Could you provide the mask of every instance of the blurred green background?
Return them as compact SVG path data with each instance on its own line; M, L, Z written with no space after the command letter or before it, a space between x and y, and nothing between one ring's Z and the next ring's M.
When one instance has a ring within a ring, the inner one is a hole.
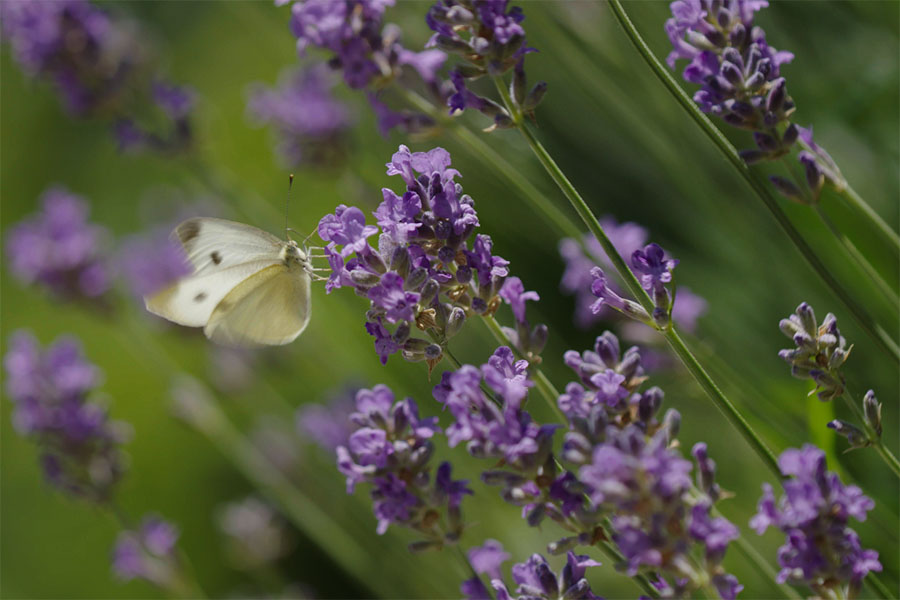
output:
M680 263L677 281L711 301L693 346L756 428L776 450L813 440L828 445L843 474L877 500L877 507L858 528L865 546L878 549L885 567L882 579L897 591L898 485L872 450L842 453L845 443L823 428L832 407L807 398L808 382L794 380L775 352L789 343L776 324L805 299L821 316L832 310L854 349L845 371L858 396L872 387L884 404L885 438L896 453L898 422L898 370L870 341L804 263L750 190L651 74L601 2L526 2L528 42L541 51L528 58L529 79L549 82L549 92L538 112L539 136L598 213L642 224ZM180 525L182 546L208 595L258 594L261 585L227 563L214 516L218 507L253 490L228 456L169 415L171 381L179 370L207 380L212 373L209 343L199 334L164 326L124 300L113 314L55 302L13 280L3 267L1 335L4 352L10 332L30 327L45 344L64 331L81 337L88 357L103 369L113 417L132 423L131 469L122 486L120 504L131 515L156 511ZM297 63L294 41L287 28L288 11L265 2L120 2L104 4L110 11L135 18L151 34L170 77L199 91L199 159L214 168L229 191L227 215L277 233L281 225L287 171L276 160L268 131L251 127L245 116L246 88L251 81L274 83L282 70ZM781 2L757 15L770 43L797 56L783 71L798 107L796 122L815 125L817 141L830 152L854 187L891 224L898 220L898 2L814 2ZM142 230L159 204L186 202L208 195L191 161L118 155L104 123L68 119L50 88L25 79L4 47L0 61L0 172L3 232L34 210L41 190L56 182L91 200L93 218L121 237ZM290 225L306 232L339 202L375 209L383 186L398 187L382 167L400 142L421 150L440 145L448 148L497 252L511 261L512 271L542 295L533 318L551 326L545 370L560 389L570 377L560 358L565 349L586 349L602 330L578 331L571 322L573 300L557 291L562 268L555 235L516 195L505 180L446 136L412 143L401 137L381 138L361 97L339 90L359 111L346 167L332 171L297 169ZM119 583L110 576L108 556L119 526L108 514L53 492L42 480L34 447L11 429L9 402L2 406L0 500L0 596L11 598L147 598L158 593L145 583ZM314 596L457 597L461 574L449 553L413 556L405 550L413 535L397 527L378 537L365 488L350 497L329 456L298 439L301 455L295 473L302 491L367 558L366 564L344 564L351 549L314 541L298 530L293 553L281 562L281 579L303 584ZM362 327L365 302L343 289L329 296L314 288L314 320L296 344L267 352L255 365L253 388L217 397L231 420L249 432L267 415L292 430L292 410L305 403L321 402L345 382L388 383L399 396L413 395L425 414L438 414L425 368L394 357L382 368ZM666 392L665 406L682 411L684 447L704 439L718 465L721 486L737 494L719 507L773 564L780 535L757 536L746 527L768 472L684 372L676 368L650 374ZM477 479L481 463L441 446L477 493L463 504L469 522L464 549L493 536L520 562L562 535L549 521L540 531L526 528L517 511ZM838 253L811 210L784 202L785 209L836 272L895 333L897 316L880 304L877 294ZM515 131L484 138L561 207L564 201ZM825 207L895 285L899 266L836 197L825 195ZM670 48L663 32L667 2L628 2L626 7L657 56L664 58ZM419 48L429 35L422 19L429 3L404 1L388 11L387 20L402 24L407 47ZM454 343L461 359L480 365L494 348L486 330L473 320ZM779 592L731 550L725 564L747 586L743 598L775 597ZM594 591L610 598L637 596L637 588L607 565L589 574ZM551 420L550 410L536 401L530 409L538 420ZM749 134L726 132L739 148L750 146ZM487 125L476 115L466 115L475 128Z

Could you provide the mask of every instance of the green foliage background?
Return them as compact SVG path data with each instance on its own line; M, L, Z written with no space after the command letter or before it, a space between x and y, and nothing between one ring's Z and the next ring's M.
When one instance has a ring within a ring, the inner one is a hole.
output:
M778 450L813 440L829 447L831 465L878 500L878 507L859 528L864 544L882 553L883 580L897 591L898 486L872 450L842 454L845 444L823 428L832 411L848 418L843 408L806 398L810 385L793 379L775 352L787 344L776 324L805 299L822 315L832 310L854 348L846 372L858 396L871 386L884 403L885 437L896 453L898 422L898 370L868 339L803 262L754 195L649 72L601 2L524 2L529 43L541 51L529 58L529 78L549 81L549 92L538 112L539 136L597 213L642 223L680 262L677 279L711 301L693 346L766 440ZM113 416L134 425L130 472L122 486L120 505L132 515L155 510L180 524L183 547L209 596L219 597L256 588L226 562L213 518L217 507L252 490L244 476L206 439L169 416L169 391L175 371L209 377L209 343L201 336L154 322L136 303L122 301L111 315L89 307L57 304L35 289L23 289L3 268L1 329L4 353L10 332L30 327L45 344L64 331L81 337L88 357L102 367ZM286 173L274 157L269 132L251 127L245 116L246 85L254 80L273 84L281 70L298 63L286 11L265 2L107 2L108 10L136 18L156 38L161 60L174 80L192 85L199 91L199 156L223 178L231 216L274 232L281 229ZM795 61L782 70L798 107L797 122L815 125L817 139L834 157L851 183L890 224L898 220L898 2L778 2L758 15L772 45L795 52ZM40 191L55 181L90 199L94 218L120 236L141 231L157 206L206 194L194 162L117 154L104 123L69 119L48 87L26 80L5 48L0 59L1 232L35 210ZM570 378L560 360L563 350L587 348L601 331L580 332L571 325L572 300L557 291L562 268L554 233L515 194L504 179L446 137L413 142L397 136L381 139L361 98L340 90L360 111L345 169L329 172L299 169L294 188L290 225L305 232L339 202L373 209L381 199L379 187L398 185L382 168L400 142L418 149L447 146L498 253L512 261L512 270L543 297L534 317L552 329L544 367L559 388ZM141 582L121 584L109 576L108 555L119 526L108 514L56 494L41 480L34 447L12 431L9 402L3 401L0 449L0 596L12 598L145 598L158 592ZM379 538L365 489L350 498L328 456L304 445L300 487L369 558L366 564L341 564L349 549L331 544L316 545L298 531L294 554L281 563L286 580L305 584L317 596L456 597L462 576L451 553L414 556L405 552L412 535L395 527ZM399 395L414 395L426 415L437 413L425 367L395 358L381 368L362 325L365 302L343 289L329 296L316 286L313 323L296 344L265 354L252 390L220 399L231 419L248 431L262 413L289 420L294 406L321 401L347 381L390 384ZM667 391L665 405L683 412L682 445L705 440L719 466L720 484L737 495L720 508L773 564L779 535L757 536L746 527L768 472L682 369L650 374ZM513 508L477 480L480 463L441 447L477 491L463 506L471 524L464 548L495 536L520 561L560 536L552 523L530 531ZM844 281L896 332L897 316L882 306L876 292L843 260L811 210L784 202L785 209ZM515 131L486 134L484 138L565 211L566 204ZM824 206L896 286L899 266L835 196L825 196ZM627 2L626 7L659 58L669 51L662 27L669 10L664 2ZM388 12L388 20L403 24L406 44L414 49L427 39L424 2L403 1ZM454 342L456 355L480 365L494 348L486 330L474 319ZM774 597L779 592L732 549L725 563L746 584L745 598ZM607 565L590 575L595 591L611 598L636 596L637 588ZM539 421L553 418L539 400L530 407ZM750 146L749 135L728 130L738 148ZM477 128L487 124L470 114L464 118Z

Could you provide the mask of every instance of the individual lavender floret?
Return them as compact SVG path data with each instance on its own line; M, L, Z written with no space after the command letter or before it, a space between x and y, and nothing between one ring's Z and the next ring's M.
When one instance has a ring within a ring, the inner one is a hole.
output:
M565 262L565 270L560 283L560 288L566 293L576 295L575 323L582 329L589 329L604 318L609 318L610 311L591 311L596 299L591 292L592 279L591 270L596 266L602 267L605 273L609 273L613 266L602 247L593 235L586 235L580 244L573 238L564 238L559 245L559 251ZM601 219L601 224L608 237L621 256L629 257L646 246L648 233L646 229L632 222L619 223L608 216ZM677 300L672 307L671 312L673 321L688 332L695 332L698 319L706 312L708 305L704 299L684 287L678 287L675 293ZM617 295L621 295L620 286L612 288ZM636 331L638 339L641 335Z
M353 386L331 395L324 404L312 403L302 406L297 410L296 419L297 430L302 435L312 440L325 450L332 452L339 446L343 445L350 436L353 430L353 424L350 419L350 415L355 411L355 398L360 388Z
M49 483L65 492L97 502L109 501L116 484L125 472L125 461L120 446L129 438L130 430L125 423L110 420L104 407L88 400L101 378L99 370L85 359L77 340L63 337L46 349L42 349L34 336L20 330L11 337L8 351L4 359L7 393L14 404L13 425L21 435L35 441L41 452L40 461Z
M370 483L373 487L371 494L378 523L377 532L382 535L390 524L401 524L420 533L424 539L410 545L410 550L419 551L456 543L463 528L460 506L463 496L472 493L464 481L451 479L451 464L445 462L439 465L432 477L430 459L434 451L431 439L439 430L436 418L420 419L416 403L410 398L394 403L394 393L383 384L374 388L360 390L356 397L356 411L350 417L356 428L345 445L336 449L338 470L347 477L347 489L350 494L358 483Z
M832 313L828 313L822 323L818 326L813 308L803 301L789 318L780 320L779 326L782 332L794 341L795 348L779 350L779 356L792 366L791 371L793 376L802 379L812 379L816 384L816 392L820 400L827 401L840 397L844 392L844 378L840 371L842 366L849 356L852 347L847 347L846 341L837 327L836 318Z
M621 428L611 425L606 428L604 440L593 448L591 462L580 467L578 476L594 506L612 516L613 540L625 559L624 568L630 576L646 569L656 571L674 596L678 596L700 587L708 580L713 581L722 598L733 598L742 588L720 565L729 543L740 535L737 528L723 517L711 517L712 499L706 496L696 500L691 495L691 463L669 446L669 432L663 427L650 437L638 422ZM701 481L707 481L712 474L711 466L705 455L705 445L693 450L700 461ZM690 558L695 547L704 553L701 570Z
M268 503L254 496L250 496L240 501L228 503L219 511L217 520L219 528L226 537L228 553L235 565L246 570L258 568L274 562L289 550L289 538L285 524L279 515Z
M97 298L108 291L111 283L110 271L103 254L105 240L108 236L106 230L88 221L89 205L83 198L57 186L46 189L40 199L42 210L13 227L8 233L6 244L7 255L11 270L18 279L27 284L38 284L47 288L54 294L63 298Z
M672 281L672 271L679 261L667 257L663 249L654 242L634 251L631 258L633 272L652 299L655 307L651 318L643 307L635 301L621 297L608 279L602 268L594 266L590 272L592 278L591 293L599 299L591 306L591 312L598 313L604 306L608 306L635 320L660 328L670 327L672 319L672 294L668 286Z
M525 32L521 24L525 17L521 7L510 7L508 0L438 0L426 17L427 24L435 32L426 47L435 47L461 57L465 62L457 66L449 75L454 90L447 100L451 115L471 107L492 118L496 128L513 126L513 117L501 104L470 91L467 83L485 76L501 77L510 70L514 71L510 88L512 102L521 113L532 115L546 92L546 83L540 82L528 91L524 67L525 54L536 51L526 45Z
M568 551L566 564L558 575L553 573L546 559L539 554L533 554L527 561L513 565L511 572L513 581L518 584L512 593L501 573L501 564L509 559L509 554L505 553L500 543L489 539L484 546L472 548L468 555L471 564L476 573L489 575L494 592L493 597L487 590L480 578L476 577L463 582L460 589L468 600L483 600L494 597L498 600L527 599L566 600L600 600L600 597L594 594L585 576L587 567L601 566L600 563L585 555L577 555Z
M287 166L307 165L311 166L332 165L339 161L344 151L345 137L353 121L348 107L334 96L334 81L324 64L302 70L298 69L283 74L277 88L269 88L261 84L255 84L251 87L247 108L249 116L257 123L269 125L273 128L279 157Z
M136 68L143 59L129 24L111 19L107 13L86 0L11 0L0 3L0 20L3 37L12 49L16 60L24 72L32 77L43 79L55 86L65 106L73 115L84 116L113 112L121 102L124 94L134 78Z
M826 471L825 452L808 444L799 449L788 449L779 456L779 465L783 474L791 478L782 482L785 493L777 502L772 487L768 484L763 484L763 494L758 505L758 511L749 524L760 535L770 526L778 527L785 535L785 543L778 551L778 562L782 568L775 581L809 585L818 597L856 597L865 576L871 571L880 572L882 568L876 551L862 548L857 533L847 525L851 517L864 522L867 512L874 507L874 502L857 487L842 484L837 474Z
M292 3L291 31L297 38L297 48L301 57L311 47L326 51L330 55L329 66L342 72L344 81L351 89L366 90L383 134L396 126L401 126L408 132L420 132L434 126L433 120L424 114L390 109L381 99L380 92L394 84L403 87L413 85L406 79L404 71L414 71L432 96L442 102L445 96L437 74L446 59L446 55L438 50L412 51L402 46L400 28L395 25L382 23L386 8L394 4L394 0L305 0Z
M375 338L376 351L384 364L390 355L399 352L408 361L428 361L431 368L439 362L448 341L459 332L466 319L475 315L492 316L504 300L513 305L517 321L523 316L524 301L535 297L513 286L500 294L509 273L507 261L493 254L491 237L474 233L479 224L472 199L455 180L459 173L451 167L450 154L441 148L415 153L402 145L386 167L388 175L401 175L406 188L399 194L388 188L382 189L383 201L374 212L379 227L367 224L361 209L342 205L319 221L318 233L328 244L324 250L333 271L326 285L327 293L338 287L350 287L371 301L365 329ZM546 338L541 326L531 329L524 323L516 328L524 332L516 349L532 358L540 351ZM380 231L376 251L367 240ZM429 339L414 336L414 329L426 332Z
M122 580L142 579L165 589L174 589L178 587L179 579L179 567L176 555L176 545L179 535L177 527L155 515L147 515L135 530L125 530L119 534L111 555L112 571Z

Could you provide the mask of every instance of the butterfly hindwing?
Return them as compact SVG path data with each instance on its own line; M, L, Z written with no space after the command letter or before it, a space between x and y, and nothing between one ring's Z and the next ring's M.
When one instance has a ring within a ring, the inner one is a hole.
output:
M301 269L279 264L263 269L239 284L219 302L204 329L205 335L217 343L232 346L269 345L281 345L293 341L305 328L309 320L310 277Z

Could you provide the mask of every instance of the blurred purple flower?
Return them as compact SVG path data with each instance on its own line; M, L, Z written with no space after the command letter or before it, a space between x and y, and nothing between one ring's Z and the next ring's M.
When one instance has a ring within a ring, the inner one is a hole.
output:
M228 546L228 552L232 560L239 568L247 570L258 568L272 563L284 555L289 548L288 533L283 519L268 503L254 496L250 496L240 501L230 502L219 510L217 520L219 528L226 538Z
M546 559L541 554L533 554L527 561L513 565L511 571L513 580L518 586L515 590L518 598L530 598L548 600L555 600L562 598L577 600L602 600L594 594L588 581L584 576L588 567L600 566L600 563L585 555L576 555L570 551L567 555L566 565L558 575L553 573ZM512 600L512 595L502 577L492 578L491 584L495 591L497 600Z
M154 515L150 515L143 518L138 528L134 531L128 530L120 532L111 555L112 571L122 580L142 579L164 588L173 585L177 576L178 565L175 553L175 547L179 534L178 529L172 524Z
M119 446L129 438L130 430L125 423L110 421L105 408L87 399L99 382L101 372L84 358L80 345L75 339L62 338L43 351L35 338L29 332L19 331L12 335L4 361L7 391L14 405L13 425L22 436L34 440L41 450L41 463L48 481L63 491L98 502L107 501L115 485L125 472L125 461Z
M168 287L184 276L189 275L193 270L187 259L182 245L172 240L169 235L170 227L160 227L146 234L132 236L124 241L120 247L118 269L135 296L142 297L154 294Z
M111 283L110 269L102 254L108 233L101 227L88 222L89 206L84 199L60 187L50 187L41 196L42 211L10 229L6 242L7 257L13 274L25 284L40 284L61 298L95 298L107 292Z
M296 418L297 428L300 434L309 438L327 451L333 451L339 446L346 443L352 431L350 416L355 411L355 403L354 399L359 389L358 387L349 387L339 393L333 394L322 404L314 403L306 404L298 409Z
M349 108L333 95L334 83L324 64L314 67L286 72L282 76L277 88L269 88L257 83L251 86L247 108L252 121L272 126L278 143L278 154L285 164L292 166L303 164L312 165L332 165L340 158L345 137L353 122Z

